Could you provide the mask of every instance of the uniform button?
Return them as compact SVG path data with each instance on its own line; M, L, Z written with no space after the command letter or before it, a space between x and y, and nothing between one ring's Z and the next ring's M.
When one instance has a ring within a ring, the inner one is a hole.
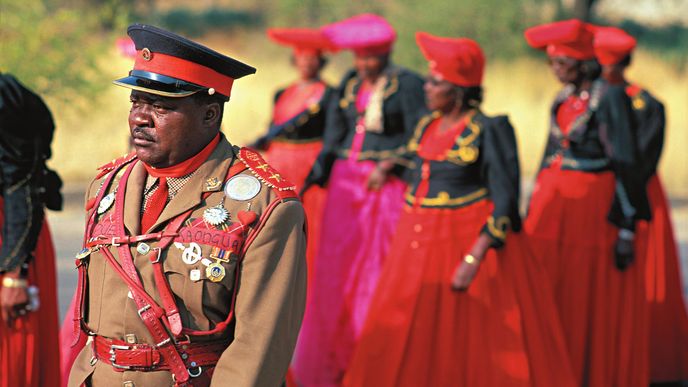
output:
M122 387L135 387L135 385L133 381L126 381L122 383Z
M415 241L415 240L411 242L411 248L416 249L420 246L419 245L418 241Z
M126 334L124 337L126 342L129 344L136 344L137 340L137 338L135 334Z
M418 233L422 232L423 228L421 224L415 224L414 227L414 231Z
M363 125L359 124L357 124L355 128L357 134L358 133L362 133L365 129L365 127Z

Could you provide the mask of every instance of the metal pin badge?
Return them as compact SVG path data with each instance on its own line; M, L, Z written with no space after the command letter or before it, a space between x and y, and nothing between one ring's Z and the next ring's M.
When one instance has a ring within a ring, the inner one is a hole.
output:
M97 211L98 215L102 214L111 208L111 207L115 201L115 193L111 192L101 199L98 206Z
M151 249L149 245L143 242L142 242L138 244L136 249L138 253L142 255L146 255L150 250Z

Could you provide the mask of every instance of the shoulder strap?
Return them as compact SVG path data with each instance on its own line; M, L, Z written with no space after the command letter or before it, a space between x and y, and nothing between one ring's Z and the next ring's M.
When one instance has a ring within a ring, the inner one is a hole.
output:
M248 148L242 147L239 151L237 155L240 161L245 164L250 171L255 176L265 184L274 190L281 199L297 198L296 187L279 173L265 161L259 153Z

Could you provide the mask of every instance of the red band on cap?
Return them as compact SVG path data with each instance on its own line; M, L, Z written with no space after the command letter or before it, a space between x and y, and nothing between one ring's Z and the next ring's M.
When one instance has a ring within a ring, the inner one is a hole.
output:
M357 47L353 48L354 54L357 56L369 56L382 55L389 54L392 49L393 42L385 42L385 43L374 45L369 45Z
M579 60L588 60L594 58L594 53L591 46L589 47L582 45L549 44L546 49L548 56L552 57L559 56L563 56L568 57Z
M234 79L225 75L219 73L212 69L193 62L176 57L160 53L153 53L147 54L149 60L145 60L141 50L138 50L135 58L134 70L138 70L151 72L178 79L205 87L215 89L217 93L229 97Z

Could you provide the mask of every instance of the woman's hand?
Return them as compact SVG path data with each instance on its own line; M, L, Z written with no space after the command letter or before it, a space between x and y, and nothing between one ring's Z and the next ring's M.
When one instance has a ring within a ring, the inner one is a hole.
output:
M465 291L471 283L477 274L482 260L483 260L491 243L490 237L486 234L480 234L469 253L465 255L454 271L451 284L453 290L460 291Z
M395 164L394 160L383 160L378 162L376 166L371 173L368 178L367 185L367 189L376 191L381 189L387 180L388 177L391 170Z
M615 264L618 270L623 271L634 262L634 238L635 236L633 232L628 230L620 230L617 239L615 246Z
M29 303L29 297L27 289L27 281L19 276L19 268L14 272L7 272L4 277L0 289L0 313L4 321L8 327L12 327L15 320L25 315L28 312L26 308Z

